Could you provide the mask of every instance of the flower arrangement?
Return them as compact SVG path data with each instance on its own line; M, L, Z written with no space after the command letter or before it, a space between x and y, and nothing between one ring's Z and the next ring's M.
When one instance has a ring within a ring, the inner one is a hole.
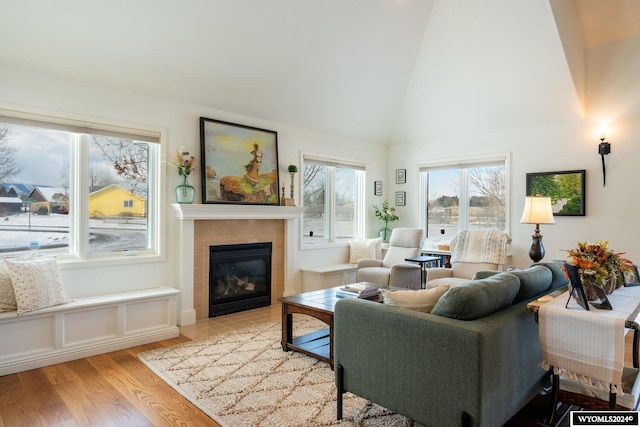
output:
M623 257L624 252L614 252L608 248L608 241L599 241L596 243L578 242L577 247L567 251L570 258L570 262L578 267L578 272L585 291L592 285L603 287L606 293L610 293L624 284L623 275L624 272L632 270L633 263L629 260Z
M179 148L181 149L176 149L175 162L167 162L176 167L180 176L187 177L195 168L194 166L195 158L192 154L183 147Z

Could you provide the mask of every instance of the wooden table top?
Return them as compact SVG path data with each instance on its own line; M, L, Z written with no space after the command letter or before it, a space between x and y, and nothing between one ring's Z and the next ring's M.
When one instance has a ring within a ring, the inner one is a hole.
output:
M324 312L333 313L335 304L338 300L352 297L341 297L336 295L336 291L340 289L342 286L335 287L302 293L280 298L279 300L284 304L308 307ZM372 283L366 282L359 282L359 284L364 284L377 287L381 289L387 289L387 287ZM380 297L370 299L368 300L377 301L381 301Z

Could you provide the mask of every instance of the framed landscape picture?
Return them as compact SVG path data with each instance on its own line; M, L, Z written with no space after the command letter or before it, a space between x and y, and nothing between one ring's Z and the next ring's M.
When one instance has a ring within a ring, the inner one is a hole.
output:
M253 204L279 205L277 132L253 127L236 124L200 117L200 125L202 180L202 203Z
M526 173L526 196L533 196L537 195L551 197L553 216L585 216L585 170L573 170L569 171L530 173Z

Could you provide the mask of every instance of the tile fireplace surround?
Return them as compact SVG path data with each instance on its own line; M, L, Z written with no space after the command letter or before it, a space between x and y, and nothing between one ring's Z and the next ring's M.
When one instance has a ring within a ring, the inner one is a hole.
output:
M300 292L300 280L296 280L295 258L297 251L299 229L303 211L301 207L190 204L172 204L179 231L180 250L179 269L179 287L181 294L179 306L178 321L180 326L188 325L208 317L208 300L209 246L215 245L262 242L270 241L273 245L272 260L272 303L280 297Z

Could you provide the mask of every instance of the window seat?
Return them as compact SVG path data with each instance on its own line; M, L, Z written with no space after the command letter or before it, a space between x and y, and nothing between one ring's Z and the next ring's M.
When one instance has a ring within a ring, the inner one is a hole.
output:
M306 292L334 287L354 283L356 279L357 264L337 264L326 266L301 269L303 278L303 292Z
M177 324L177 302L179 291L168 286L141 290L78 298L74 298L71 302L17 315L16 311L0 313L0 335L2 339L0 346L0 376L31 369L175 337L179 335Z

